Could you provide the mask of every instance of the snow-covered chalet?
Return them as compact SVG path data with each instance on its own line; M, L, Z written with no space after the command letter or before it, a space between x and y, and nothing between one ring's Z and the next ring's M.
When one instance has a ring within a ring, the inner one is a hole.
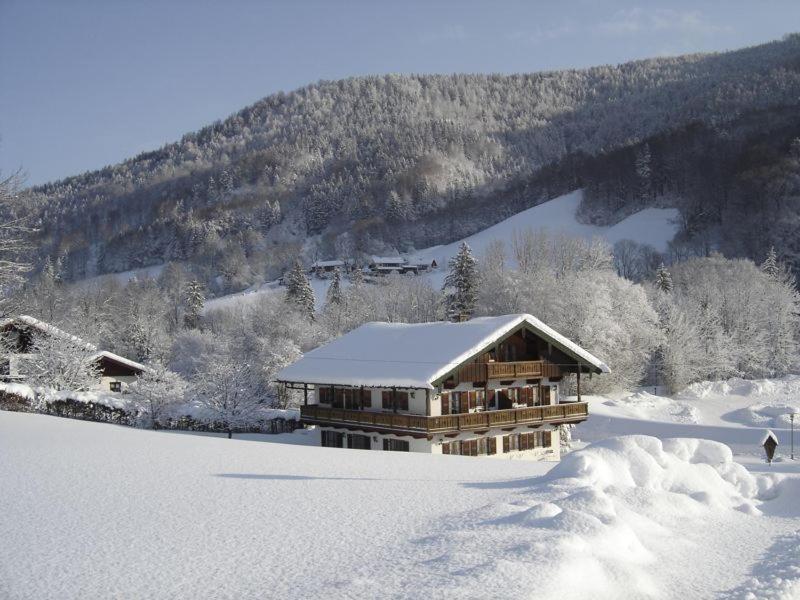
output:
M518 314L494 317L482 317L459 323L441 322L419 324L369 323L305 355L281 371L275 379L290 388L303 390L302 422L320 427L322 446L450 454L559 459L558 425L579 423L588 417L587 403L581 401L581 375L609 373L605 363L529 314ZM558 386L567 373L577 375L577 401L563 401Z
M137 362L107 351L100 350L93 345L48 323L27 315L21 315L0 320L0 335L4 348L5 357L0 363L0 381L23 381L24 364L35 350L34 343L35 336L55 336L86 348L91 353L100 373L98 384L100 390L111 392L121 392L126 385L133 382L147 367Z

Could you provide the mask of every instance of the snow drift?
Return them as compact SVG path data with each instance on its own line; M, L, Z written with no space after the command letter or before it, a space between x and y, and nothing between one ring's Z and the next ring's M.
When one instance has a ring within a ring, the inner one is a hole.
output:
M721 443L697 439L658 439L644 435L608 439L566 456L550 473L522 488L522 499L480 509L466 519L461 514L457 522L478 522L474 527L450 526L423 541L424 555L440 558L419 562L426 572L427 585L446 585L445 595L466 596L490 582L497 597L522 597L534 589L539 597L598 598L664 597L667 587L674 586L681 559L698 552L697 535L707 547L713 535L708 526L731 527L737 520L754 525L761 519L759 505L777 492L773 477L753 475L735 461L729 448ZM698 569L710 570L697 555ZM694 576L685 572L686 582Z

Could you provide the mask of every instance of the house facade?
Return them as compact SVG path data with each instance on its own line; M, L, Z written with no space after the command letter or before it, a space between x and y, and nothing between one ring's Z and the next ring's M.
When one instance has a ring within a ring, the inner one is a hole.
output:
M107 351L101 351L91 344L54 326L27 315L21 315L0 321L0 337L3 341L5 353L4 361L0 362L0 381L24 381L25 362L30 359L35 351L34 342L36 336L57 336L74 344L83 346L93 353L100 375L98 383L98 391L115 392L122 392L125 386L133 382L147 368L142 364Z
M369 323L310 353L278 373L277 380L290 388L303 390L302 422L320 427L322 446L462 455L554 459L560 458L559 425L579 423L588 417L587 404L580 401L580 376L609 371L603 362L528 314L480 318L460 323L441 322L420 324ZM578 380L578 402L567 402L561 396L560 381L573 372Z

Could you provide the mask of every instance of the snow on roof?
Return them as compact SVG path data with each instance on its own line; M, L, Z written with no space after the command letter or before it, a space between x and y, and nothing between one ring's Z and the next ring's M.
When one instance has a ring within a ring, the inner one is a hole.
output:
M81 346L90 351L98 350L96 346L62 330L55 326L30 316L26 315L18 315L18 316L6 319L0 322L0 327L4 327L13 323L19 324L33 328L43 333L71 341L75 344Z
M376 264L406 264L406 259L398 256L394 257L384 257L372 256L372 262Z
M312 264L312 268L323 267L330 267L343 266L345 263L341 260L327 260L325 261L317 261Z
M776 445L779 445L778 439L774 432L771 430L767 430L764 436L761 441L761 445L763 446L769 438L773 439Z
M433 389L433 383L486 347L524 323L545 339L576 359L593 367L599 372L609 372L609 366L529 314L515 314L495 317L483 317L460 323L440 322L417 324L383 323L368 323L337 339L310 352L278 373L276 381L375 387L392 387Z
M148 370L148 367L138 362L126 358L108 351L101 351L96 356L96 358L105 358L108 360L122 364L135 370L144 371Z
M26 315L20 315L0 321L0 327L4 327L13 323L25 325L33 328L47 335L55 336L72 342L76 345L81 346L90 351L96 351L94 358L104 358L124 365L137 370L143 371L147 370L147 366L108 351L100 351L95 345L85 341L79 337L68 333L55 326L30 316Z

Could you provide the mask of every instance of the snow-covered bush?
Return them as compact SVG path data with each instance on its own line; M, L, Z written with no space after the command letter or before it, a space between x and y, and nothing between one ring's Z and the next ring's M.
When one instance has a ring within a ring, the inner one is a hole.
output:
M171 415L173 410L179 406L185 399L187 384L179 375L169 370L162 363L152 363L136 379L127 389L128 394L136 404L141 414L145 416L149 426L157 428L164 417Z

